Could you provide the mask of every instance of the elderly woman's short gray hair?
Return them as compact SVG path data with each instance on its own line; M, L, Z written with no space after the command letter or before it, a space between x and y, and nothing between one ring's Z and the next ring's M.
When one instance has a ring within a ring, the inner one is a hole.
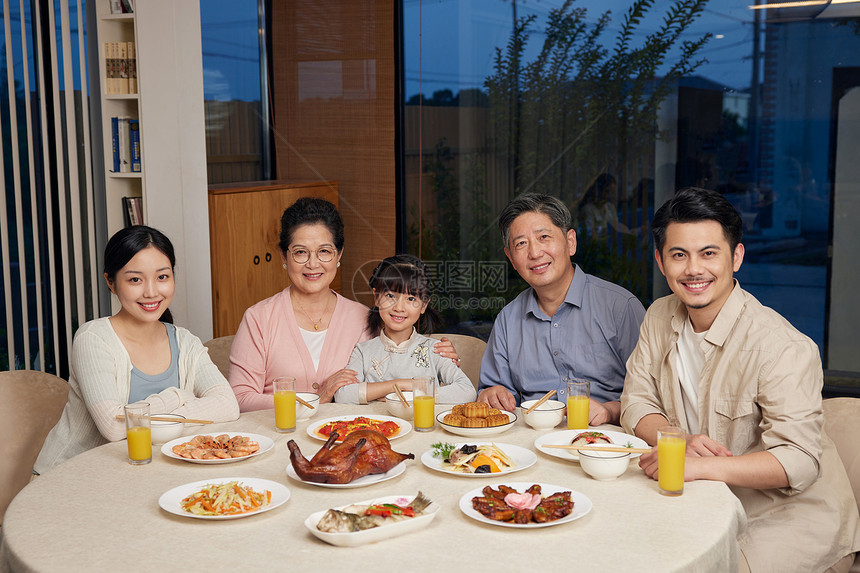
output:
M547 215L553 224L561 229L566 234L571 228L571 214L566 205L559 199L549 195L534 193L522 193L509 202L503 210L499 218L499 228L504 246L509 248L510 232L510 226L519 215L530 212L535 212Z

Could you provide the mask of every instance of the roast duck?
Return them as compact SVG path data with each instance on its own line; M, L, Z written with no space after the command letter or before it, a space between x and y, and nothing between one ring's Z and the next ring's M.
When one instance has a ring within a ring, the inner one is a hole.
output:
M372 430L357 430L347 435L343 442L335 445L339 434L333 432L323 446L310 461L305 458L294 440L289 440L288 445L292 466L299 477L303 480L316 483L345 484L365 475L384 473L406 459L415 459L413 454L401 454L392 450L388 439L380 433Z

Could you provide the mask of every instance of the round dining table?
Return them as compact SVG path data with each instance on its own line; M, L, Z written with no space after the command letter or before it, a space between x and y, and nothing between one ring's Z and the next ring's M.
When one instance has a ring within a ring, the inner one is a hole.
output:
M330 488L303 482L286 475L289 462L288 440L294 439L309 460L324 443L306 433L307 427L331 416L388 415L382 402L364 406L324 403L312 419L299 422L293 434L276 433L273 409L244 413L235 422L186 426L185 435L242 432L272 437L274 446L269 452L233 463L208 465L170 458L154 445L151 464L129 465L125 441L109 443L72 458L33 480L10 504L0 527L0 570L17 572L110 571L259 571L266 570L367 572L391 569L440 572L553 571L722 572L738 570L737 534L747 525L742 506L724 483L709 481L688 482L681 497L661 496L656 482L645 475L633 459L624 475L612 481L598 481L585 474L575 459L562 459L537 451L534 441L544 434L567 429L564 422L552 430L535 431L519 417L509 430L491 438L467 438L449 433L438 424L431 432L412 431L390 442L395 451L415 454L400 476L360 488ZM303 523L311 513L381 497L414 495L420 490L440 507L426 528L353 548L329 545L313 536ZM460 497L477 488L515 482L551 484L583 494L592 502L592 510L579 519L544 528L512 528L482 523L460 510ZM272 510L233 520L203 520L171 514L157 503L162 494L182 484L229 477L260 478L278 482L290 489L289 501ZM472 441L517 445L536 452L537 462L511 475L471 477L445 473L425 467L419 459L436 442L462 443ZM597 429L621 430L612 425Z

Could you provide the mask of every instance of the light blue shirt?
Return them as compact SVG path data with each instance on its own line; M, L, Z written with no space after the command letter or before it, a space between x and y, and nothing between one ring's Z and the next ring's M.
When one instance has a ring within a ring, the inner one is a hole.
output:
M152 375L144 373L134 366L131 371L128 403L140 401L153 394L157 394L169 387L179 387L179 371L178 362L179 352L176 331L174 324L164 323L168 337L171 359L168 369L161 373Z
M626 372L626 362L636 345L645 310L640 301L624 288L586 273L575 265L575 273L564 301L552 318L540 309L534 290L528 287L500 312L495 321L481 365L480 389L500 384L513 393L518 404L525 400L534 399L553 389L557 390L557 399L564 402L567 398L564 378L571 375L591 380L591 397L599 402L619 400Z

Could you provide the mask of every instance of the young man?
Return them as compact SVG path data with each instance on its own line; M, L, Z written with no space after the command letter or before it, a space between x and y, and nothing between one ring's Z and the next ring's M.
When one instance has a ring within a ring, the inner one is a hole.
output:
M511 411L524 400L537 398L552 389L557 390L557 400L566 401L566 376L585 378L591 380L590 424L617 423L620 412L619 399L625 375L625 362L636 344L640 324L644 316L644 307L631 293L618 286L585 273L570 261L576 250L576 236L567 207L556 197L526 193L518 196L507 205L501 214L499 224L505 252L512 265L530 286L503 309L496 319L481 365L479 400L494 407Z
M656 212L652 225L657 263L674 294L655 301L646 314L638 345L628 361L622 404L621 425L653 446L658 427L673 424L688 431L685 480L707 479L726 482L741 501L748 516L748 528L738 539L743 556L740 570L786 572L819 572L835 566L834 571L848 571L855 551L860 548L859 516L848 479L834 446L824 432L821 399L823 374L817 346L776 313L742 290L733 277L743 263L742 222L735 208L718 192L688 187L679 192ZM659 470L656 452L639 458L645 473L655 479Z

